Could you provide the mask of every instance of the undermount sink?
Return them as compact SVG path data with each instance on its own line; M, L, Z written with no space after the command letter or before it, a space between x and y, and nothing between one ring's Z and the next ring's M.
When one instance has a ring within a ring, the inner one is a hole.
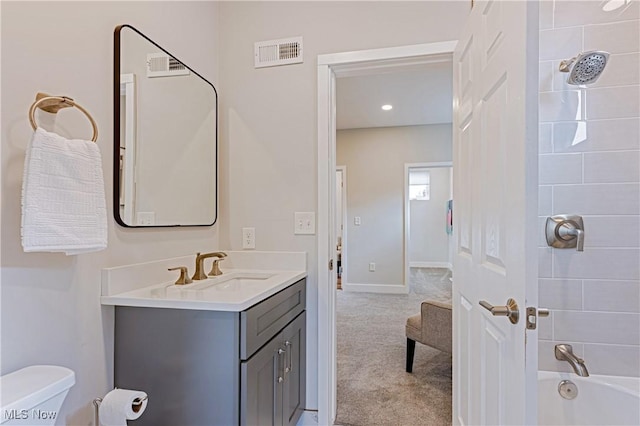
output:
M272 273L260 273L238 272L209 278L201 281L195 281L191 284L183 285L175 285L171 286L181 291L240 291L252 289L263 284L267 280L276 275Z
M265 281L261 278L252 278L244 277L242 278L231 278L221 282L209 283L201 287L193 290L196 291L242 291L250 289L260 285Z

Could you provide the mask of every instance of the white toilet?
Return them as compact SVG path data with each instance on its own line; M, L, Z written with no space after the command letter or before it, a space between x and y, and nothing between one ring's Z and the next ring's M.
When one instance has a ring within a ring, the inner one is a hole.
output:
M1 426L18 425L45 425L64 424L64 421L59 421L59 415L62 404L69 390L75 383L75 375L73 371L65 367L46 365L36 365L27 367L0 377L0 422Z

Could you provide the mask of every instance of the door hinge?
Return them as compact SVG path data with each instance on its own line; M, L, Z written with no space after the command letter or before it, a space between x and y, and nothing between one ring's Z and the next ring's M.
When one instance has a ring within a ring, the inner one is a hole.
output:
M537 317L549 317L549 309L545 308L526 307L526 328L529 330L535 330L537 327Z
M328 267L329 265L329 270L332 271L333 269L334 260L332 259L330 259L329 263Z

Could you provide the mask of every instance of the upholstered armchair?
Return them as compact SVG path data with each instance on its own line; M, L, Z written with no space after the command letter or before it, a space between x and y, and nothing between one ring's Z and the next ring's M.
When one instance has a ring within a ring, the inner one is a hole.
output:
M451 304L427 300L422 302L420 314L412 316L407 319L405 330L407 339L406 366L406 371L411 374L412 370L415 348L415 343L418 342L448 353L452 353L452 308Z

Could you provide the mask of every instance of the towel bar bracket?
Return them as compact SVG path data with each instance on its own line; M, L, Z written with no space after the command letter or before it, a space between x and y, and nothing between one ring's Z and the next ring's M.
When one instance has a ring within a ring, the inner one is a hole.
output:
M41 109L46 112L55 114L61 109L75 106L74 99L66 96L54 97L44 93L39 92L36 96L36 101L39 101L44 98L51 98L38 103L37 107Z
M88 119L93 129L93 136L91 140L96 143L98 135L98 130L96 122L88 111L74 101L74 99L66 96L52 96L38 91L35 102L31 106L29 112L29 120L33 129L36 130L37 126L35 118L35 110L38 108L50 113L57 113L61 108L74 107L80 110Z

